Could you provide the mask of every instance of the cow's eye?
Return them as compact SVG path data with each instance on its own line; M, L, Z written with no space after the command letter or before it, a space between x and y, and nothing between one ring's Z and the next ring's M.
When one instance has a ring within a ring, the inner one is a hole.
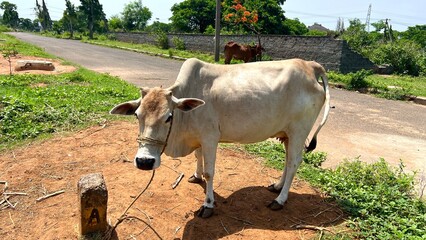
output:
M165 122L167 123L171 121L173 117L173 116L170 112Z

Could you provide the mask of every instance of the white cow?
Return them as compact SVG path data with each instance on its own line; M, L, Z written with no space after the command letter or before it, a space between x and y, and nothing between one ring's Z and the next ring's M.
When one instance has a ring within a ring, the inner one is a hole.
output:
M281 179L267 188L271 191L281 192L278 197L267 206L273 210L281 209L288 197L289 189L297 169L301 163L305 142L323 106L325 105L324 116L306 151L312 151L316 145L316 136L326 121L329 113L329 90L324 68L316 62L297 59L230 65L209 64L196 59L188 59L182 66L176 81L172 86L166 89L158 88L141 88L142 97L137 100L126 102L116 106L109 112L113 114L136 115L139 122L139 147L133 163L138 169L151 170L160 167L160 156L163 152L170 157L183 157L194 151L197 159L197 168L189 182L200 182L204 176L206 183L206 197L203 205L197 215L204 218L213 215L214 198L213 191L213 179L215 172L216 153L219 142L255 143L270 138L278 138L283 142L286 150L286 164ZM321 76L323 87L317 81Z

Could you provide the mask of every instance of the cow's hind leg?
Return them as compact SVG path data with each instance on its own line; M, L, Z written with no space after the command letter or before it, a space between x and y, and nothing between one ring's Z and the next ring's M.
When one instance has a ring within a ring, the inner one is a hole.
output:
M195 172L188 180L188 182L193 183L200 183L202 182L203 164L203 160L202 149L201 147L195 150L195 154L197 161L197 167Z
M282 177L278 183L273 187L276 189L282 188L280 193L278 197L272 202L267 206L273 210L277 210L282 209L285 202L287 201L290 188L294 177L302 161L302 154L304 146L304 134L300 134L299 136L290 137L286 146L286 162Z
M279 181L279 182L272 184L266 188L268 189L268 190L275 193L281 193L285 180L286 176L286 169L288 168L284 168L283 173ZM283 143L285 151L285 159L289 159L288 148L289 150L288 143L288 138L283 138L285 139L280 139Z

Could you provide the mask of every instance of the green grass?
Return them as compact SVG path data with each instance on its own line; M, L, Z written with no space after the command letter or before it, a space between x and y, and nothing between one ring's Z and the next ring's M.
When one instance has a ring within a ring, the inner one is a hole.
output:
M404 100L411 96L419 96L426 97L426 76L417 77L396 75L380 75L368 73L367 71L358 71L360 72L345 75L334 72L329 72L328 75L330 81L338 84L342 84L346 89L353 90L360 90L367 91L381 97L396 100Z
M81 68L73 72L56 75L35 75L31 74L13 75L0 75L0 150L11 147L29 140L48 136L52 133L73 130L98 123L102 123L113 117L108 115L108 111L116 104L131 99L139 98L139 90L134 86L118 78ZM52 58L56 57L45 53L43 49L20 41L14 37L0 33L0 38L5 39L4 44L11 45L17 50L18 54Z
M117 78L83 69L73 72L59 75L26 75L0 76L0 149L11 147L15 144L25 140L32 139L51 133L72 130L104 121L109 118L108 113L114 104L139 97L139 92L137 88Z
M326 153L315 153L304 154L304 161L298 171L298 176L324 191L340 205L349 215L347 225L354 231L343 236L339 235L335 238L370 239L426 239L426 204L414 196L414 175L405 173L402 163L399 168L390 167L383 159L375 163L367 164L356 159L352 161L345 161L335 169L322 169L317 167L326 159ZM267 141L262 143L245 145L245 149L250 153L265 158L265 165L278 169L283 169L283 162L284 150L280 144Z
M29 56L35 56L40 57L57 59L57 57L47 53L41 48L21 41L10 35L3 33L0 32L0 39L6 40L1 42L0 43L0 49L1 49L6 45L13 46L13 47L18 53L19 54Z
M94 44L98 44L111 47L125 49L127 48L127 50L133 49L144 52L152 54L157 54L162 55L167 57L171 57L173 56L181 58L197 58L204 61L209 62L214 62L214 57L213 55L200 52L196 52L185 50L179 50L171 48L167 49L161 49L156 46L148 44L137 44L117 41L115 40L110 40L103 38L99 38L91 40L86 39L82 41L85 42ZM222 64L224 61L222 58Z
M366 81L376 88L385 91L383 92L388 92L387 94L391 95L397 91L404 92L410 95L426 97L426 76L417 77L407 76L391 75L387 76L375 75L372 75L366 78ZM401 89L389 89L388 86L395 86ZM384 93L385 98L386 97L386 93Z

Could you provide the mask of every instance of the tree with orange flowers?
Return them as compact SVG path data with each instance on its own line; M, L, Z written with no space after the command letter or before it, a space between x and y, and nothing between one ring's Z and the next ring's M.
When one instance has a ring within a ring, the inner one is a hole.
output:
M224 28L229 31L236 33L246 32L250 32L266 34L288 34L289 32L284 23L285 17L283 7L285 0L222 0L222 19L224 23Z
M258 24L257 26L258 18L258 14L256 10L250 11L248 11L246 7L242 5L240 0L233 0L233 4L230 8L230 12L225 15L224 18L225 21L236 25L242 25L254 32L254 33L259 34L260 30Z
M242 25L254 32L257 35L258 39L258 44L261 49L260 30L258 24L257 26L258 18L258 14L256 10L250 11L248 11L246 7L242 5L240 0L233 0L234 4L230 7L232 11L224 16L224 20L230 23L241 26ZM261 59L261 51L260 53L260 61Z

